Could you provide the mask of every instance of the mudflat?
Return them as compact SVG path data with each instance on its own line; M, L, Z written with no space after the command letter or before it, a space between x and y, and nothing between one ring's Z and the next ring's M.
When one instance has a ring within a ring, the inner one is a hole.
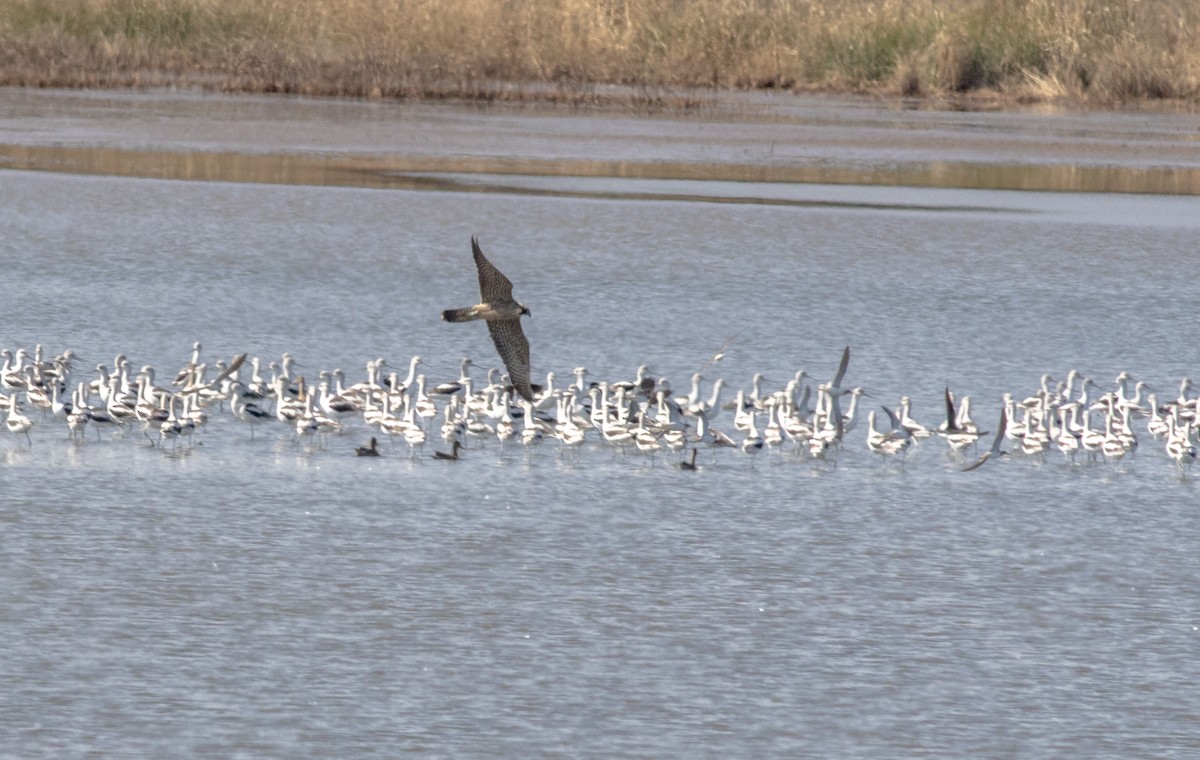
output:
M722 94L702 111L687 114L507 105L392 103L278 96L213 94L196 91L67 91L0 88L0 167L128 176L391 188L429 181L427 174L567 176L1107 192L1194 194L1200 191L1200 144L1195 140L1194 115L1166 112L1068 110L1043 107L1001 111L941 111L918 108L915 102L850 96Z

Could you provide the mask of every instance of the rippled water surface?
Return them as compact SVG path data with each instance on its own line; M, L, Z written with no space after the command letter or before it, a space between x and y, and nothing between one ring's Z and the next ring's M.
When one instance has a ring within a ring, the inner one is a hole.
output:
M697 473L680 472L671 455L622 457L594 441L573 460L549 440L532 453L474 442L457 464L436 461L387 442L378 460L351 454L371 433L359 422L323 445L296 444L285 427L248 427L218 412L192 446L157 448L138 430L72 445L61 423L35 415L31 444L0 429L0 752L21 758L198 756L295 758L427 756L712 757L1188 757L1200 753L1198 495L1147 434L1135 459L1118 467L1010 457L967 474L936 439L922 444L903 468L869 454L860 425L835 461L702 451ZM294 354L307 377L340 366L355 381L376 356L402 371L414 353L426 357L430 379L454 379L461 356L497 362L484 327L439 322L440 309L470 304L478 294L467 241L474 233L534 313L525 323L537 376L585 365L601 380L630 379L642 363L686 393L693 374L731 337L725 358L704 373L741 389L760 371L775 391L800 368L825 381L850 345L849 385L863 385L870 409L911 395L917 418L935 425L944 386L974 397L977 420L992 428L1003 392L1029 396L1043 374L1079 369L1107 388L1124 369L1172 399L1182 376L1196 374L1197 226L1194 197L1159 196L466 173L426 171L408 189L185 181L10 170L0 172L0 347L78 351L81 377L122 353L170 378L201 340L205 359Z

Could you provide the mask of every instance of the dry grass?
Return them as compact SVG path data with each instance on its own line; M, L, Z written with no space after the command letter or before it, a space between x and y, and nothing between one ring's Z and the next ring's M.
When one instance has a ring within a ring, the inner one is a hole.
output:
M73 87L184 84L230 90L370 97L532 98L584 102L602 99L600 85L623 84L650 100L691 87L820 89L932 96L989 93L1021 100L1074 99L1108 104L1153 99L1200 102L1200 3L1189 0L885 0L550 0L534 3L519 0L0 0L0 84Z

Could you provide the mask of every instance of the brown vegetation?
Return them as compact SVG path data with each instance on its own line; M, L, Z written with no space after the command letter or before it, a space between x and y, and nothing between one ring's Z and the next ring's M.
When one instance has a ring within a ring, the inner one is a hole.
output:
M876 92L908 96L988 93L1015 100L1078 100L1109 104L1157 98L1200 103L1200 3L1187 0L895 0L477 0L0 0L0 84L67 87L186 85L228 90L370 97L530 98L584 102L604 100L605 85L620 84L650 100L689 88L765 88Z

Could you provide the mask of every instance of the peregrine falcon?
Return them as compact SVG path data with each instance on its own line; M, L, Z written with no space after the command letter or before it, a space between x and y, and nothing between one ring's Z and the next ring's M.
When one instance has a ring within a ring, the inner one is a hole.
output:
M472 250L478 274L481 298L479 304L467 308L446 310L442 312L442 319L449 322L461 322L481 319L486 321L494 344L507 369L510 382L518 394L528 401L533 402L530 380L529 345L520 325L520 316L531 314L527 307L512 298L512 282L492 265L484 255L475 237L471 237Z

